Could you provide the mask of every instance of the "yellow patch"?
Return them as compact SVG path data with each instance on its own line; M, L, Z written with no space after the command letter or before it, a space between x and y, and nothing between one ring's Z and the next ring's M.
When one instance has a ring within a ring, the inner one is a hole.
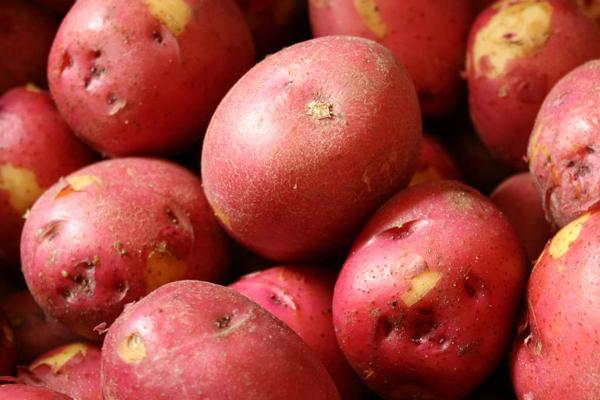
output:
M333 104L328 103L318 100L313 100L308 103L305 107L307 115L311 116L314 119L318 120L329 119L333 117Z
M584 224L589 218L591 214L588 213L581 216L564 227L552 238L549 248L549 253L554 259L558 259L568 252L571 246L577 239L580 234Z
M142 340L138 334L133 333L124 340L120 345L118 349L118 353L121 359L127 363L139 363L146 357L146 353L145 346Z
M147 6L151 14L169 29L171 33L177 36L184 32L188 23L192 16L192 10L188 3L184 0L144 0L145 5Z
M170 253L166 246L166 242L161 242L148 255L146 263L146 286L148 293L167 283L182 279L185 275L187 267L185 263Z
M369 29L372 32L380 39L386 36L387 28L385 23L381 17L378 6L375 0L354 0L354 6L356 10L361 18L363 22Z
M494 79L502 75L509 61L530 56L540 49L546 42L550 36L551 20L553 8L547 1L531 0L523 0L518 2L504 1L498 3L494 6L497 10L496 14L489 20L486 26L477 33L473 49L474 64L476 76L484 76L490 79ZM486 69L482 71L483 58L487 59Z
M418 171L414 174L409 186L411 186L427 182L441 180L442 176L436 168L432 166L428 166L426 169Z
M17 167L10 164L5 164L0 167L0 189L8 192L10 203L14 210L21 215L25 213L27 209L31 207L44 191L39 185L35 175L32 171L25 168Z
M314 6L318 8L322 8L328 5L328 1L330 0L311 0L311 1Z
M93 184L102 185L101 179L95 176L91 175L80 175L78 176L72 176L65 179L67 185L63 188L56 194L55 199L61 198L71 194L75 192L81 191L87 187Z
M216 207L213 207L215 217L229 230L232 230L231 226L231 222L229 217L225 212L220 209Z
M32 83L28 83L25 87L25 89L31 92L37 93L41 93L42 91L39 87Z
M57 374L63 367L66 364L72 359L79 354L85 356L87 352L87 346L83 343L77 343L64 347L61 351L44 358L38 360L33 363L28 369L32 370L42 365L46 365L49 366L54 374Z
M420 274L410 280L411 285L411 289L404 293L401 297L402 301L409 307L413 306L429 293L437 284L442 277L444 273L432 271L428 271Z

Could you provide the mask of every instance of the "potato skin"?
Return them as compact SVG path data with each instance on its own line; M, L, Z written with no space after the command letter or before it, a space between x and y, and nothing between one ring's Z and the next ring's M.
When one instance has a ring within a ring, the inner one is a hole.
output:
M47 389L23 385L21 384L9 384L5 385L0 385L0 397L8 399L29 400L74 400L67 396Z
M75 137L60 115L48 93L31 86L11 89L0 98L0 181L0 264L8 264L16 267L19 263L19 241L24 222L23 215L41 194L61 177L97 160L98 156Z
M526 278L525 255L515 232L501 212L488 200L471 188L453 181L437 181L411 187L395 196L378 211L357 239L336 283L333 302L333 321L340 347L354 368L371 388L387 399L409 399L420 398L449 400L462 398L482 383L498 364L510 340L517 309Z
M407 68L415 84L424 116L428 118L436 118L446 116L455 109L461 99L463 85L460 73L463 68L466 40L473 15L472 0L439 0L435 1L409 0L309 0L309 7L313 36L318 37L332 35L350 35L363 37L377 41L391 50L394 54Z
M16 345L14 339L14 334L7 319L4 314L0 310L0 375L8 375L12 373L15 366L17 351Z
M109 329L103 346L102 371L103 394L106 400L115 400L149 398L154 399L199 398L263 400L296 399L336 400L340 398L334 384L323 365L295 333L267 311L234 290L201 281L180 281L165 285L138 302L128 307Z
M234 238L258 254L280 262L302 261L329 255L347 245L373 211L392 194L406 185L415 170L421 136L420 112L414 88L406 71L386 49L374 42L359 38L335 36L306 41L287 48L261 62L241 79L223 100L212 119L205 138L202 156L202 174L208 199L222 224Z
M162 284L178 279L194 279L217 280L223 275L228 264L227 242L212 213L203 193L200 180L188 171L167 161L138 158L126 158L100 162L75 172L49 189L34 205L25 224L21 246L22 269L32 295L46 312L82 336L96 341L101 338L91 330L102 322L110 324L122 310L124 305L140 298Z
M418 168L411 180L410 186L426 182L444 179L461 180L461 173L456 164L446 149L438 142L436 138L429 134L424 133L420 151L419 164Z
M253 64L254 56L251 34L238 8L232 0L180 0L165 2L146 0L121 1L117 0L82 0L76 2L63 21L53 44L48 63L48 76L51 93L64 117L78 135L102 153L111 156L163 154L176 152L198 140L218 102L230 87ZM155 14L163 13L166 24L155 18L146 4L156 5Z
M513 349L512 378L514 387L519 399L541 399L548 400L571 399L600 399L598 379L600 373L598 333L600 329L600 315L598 311L600 304L600 272L598 268L600 260L598 232L600 228L600 215L597 210L585 214L565 227L549 242L533 270L529 283L527 295L527 315Z
M467 59L467 70L470 114L477 132L492 154L516 170L525 170L527 166L525 156L528 142L536 116L545 97L556 82L571 70L586 61L600 57L600 32L589 19L585 17L572 0L518 0L498 2L485 10L474 23L469 37Z
M311 266L279 266L247 275L229 286L260 305L287 325L311 348L324 364L335 383L343 399L364 399L367 392L365 387L350 366L339 348L333 327L331 310L335 275L321 267Z

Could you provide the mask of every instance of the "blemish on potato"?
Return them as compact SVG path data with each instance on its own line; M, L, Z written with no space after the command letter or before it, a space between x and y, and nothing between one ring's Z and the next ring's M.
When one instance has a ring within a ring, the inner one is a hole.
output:
M28 83L25 87L25 89L31 92L36 93L41 93L42 91L39 87L32 83Z
M145 346L140 336L136 333L132 333L123 341L121 343L118 349L118 353L121 359L127 363L139 363L146 357L146 353Z
M214 214L219 221L229 230L232 230L231 223L229 216L223 211L215 206L213 206Z
M158 20L167 27L171 33L177 36L184 32L188 23L192 16L192 10L185 0L144 0L145 5L147 6L152 16Z
M441 180L442 176L436 168L432 166L428 166L426 169L420 170L415 173L412 178L409 186L411 186L427 182Z
M494 79L504 74L507 65L511 60L528 57L535 53L544 45L551 35L551 21L553 10L552 6L546 1L532 0L524 0L519 2L500 2L495 5L497 12L476 35L473 50L474 65L476 76L484 76L489 79Z
M385 23L381 17L378 6L375 0L354 0L354 6L356 10L361 18L363 22L369 29L372 32L379 38L383 38L386 34L387 28Z
M187 267L186 263L175 256L168 250L165 242L160 242L149 254L146 263L146 274L145 278L147 291L150 292L163 285L170 282L182 279L185 275Z
M113 116L115 115L125 108L127 104L127 101L118 97L114 94L110 94L107 98L107 102L109 106L108 113L108 115Z
M91 175L80 175L78 176L73 176L65 178L66 184L55 196L54 199L56 200L60 198L65 197L73 193L81 191L87 187L93 184L102 185L101 179L95 176Z
M14 341L14 337L13 333L8 324L3 324L2 327L3 335L5 340L7 344L11 346L15 343Z
M427 271L416 276L410 280L411 288L400 297L407 307L411 307L427 295L438 283L443 276L443 272L431 271Z
M249 322L255 319L255 315L251 310L249 313L240 315L228 315L215 321L215 327L220 331L215 335L217 339L225 337L235 332L244 326Z
M32 171L28 169L14 166L10 164L5 164L0 167L0 190L5 190L9 196L9 201L14 210L20 215L24 214L42 194L44 190L40 186L37 181L36 175Z
M77 343L64 347L60 352L51 355L45 358L36 361L29 367L30 371L42 365L48 365L51 369L53 374L59 373L63 367L67 363L76 356L80 354L83 356L85 356L87 352L87 348L85 344L81 343Z
M313 119L318 120L329 119L333 118L333 104L328 103L318 100L313 100L308 103L305 107L307 115L311 116Z
M322 8L328 5L329 0L311 0L312 4L316 7L318 8Z
M368 174L368 170L364 172L361 178L361 181L367 186L367 190L370 192L372 191L371 184L371 180Z
M557 259L561 257L568 252L570 247L577 239L580 234L584 224L589 218L591 214L588 213L581 216L564 227L557 233L551 241L548 251L552 258Z

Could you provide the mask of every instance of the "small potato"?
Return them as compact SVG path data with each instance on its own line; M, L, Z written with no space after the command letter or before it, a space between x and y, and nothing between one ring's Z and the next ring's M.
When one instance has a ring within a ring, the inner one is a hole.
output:
M428 134L424 134L421 146L419 162L419 167L411 179L410 186L435 180L448 179L461 180L461 173L448 152L434 137Z
M224 400L306 400L335 400L340 398L334 384L323 365L308 347L291 329L258 305L232 289L200 281L181 281L165 285L138 302L128 307L109 329L102 351L102 386L105 399L110 400L206 398Z
M512 368L513 385L520 400L531 400L600 399L600 387L599 383L600 369L599 357L600 307L600 236L600 212L594 211L584 214L560 230L549 243L540 257L531 275L527 295L527 314L513 349Z
M0 398L14 400L75 400L67 396L47 389L23 385L21 384L8 384L6 385L0 385Z
M19 267L19 242L24 221L23 216L43 192L62 177L80 168L97 160L98 156L75 137L56 109L48 93L30 85L26 87L11 90L0 97L0 268L3 264Z
M79 136L103 154L113 156L163 154L177 152L198 141L218 103L235 81L253 65L254 55L251 33L239 9L233 0L78 0L64 19L56 36L48 61L48 77L51 93L65 119Z
M526 258L517 235L505 216L487 199L467 186L452 181L437 181L411 187L392 198L374 216L357 239L336 282L333 303L333 321L339 344L350 363L368 385L386 399L436 399L445 400L462 399L484 381L499 363L510 341L527 274Z
M228 264L227 242L215 219L205 198L200 180L188 171L167 161L138 158L126 158L100 162L75 172L49 189L34 205L25 224L21 246L22 270L33 297L44 311L82 336L95 340L101 339L92 329L102 323L110 324L121 312L124 305L136 300L162 285L175 280L188 279L218 280L222 277Z
M525 157L528 140L534 124L535 118L546 95L557 81L571 70L586 61L600 57L600 31L577 7L573 0L503 0L495 3L480 15L471 29L467 55L467 70L470 114L477 132L492 154L514 169L525 170L527 165Z
M17 350L14 338L14 334L4 314L0 310L0 376L4 375L8 375L12 373L16 362Z
M27 367L20 368L18 374L18 382L32 386L43 387L69 396L79 400L103 400L100 383L101 349L93 345L84 343L73 343L68 345L55 349L41 356L35 360Z

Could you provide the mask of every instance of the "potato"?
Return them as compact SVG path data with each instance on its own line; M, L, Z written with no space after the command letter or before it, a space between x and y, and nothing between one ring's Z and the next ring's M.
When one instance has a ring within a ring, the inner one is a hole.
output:
M411 179L410 186L426 182L444 179L461 179L461 174L458 168L448 152L437 140L436 138L428 134L424 134L421 146L419 162L419 167Z
M17 351L14 339L14 334L4 314L0 310L0 376L11 374L15 365Z
M576 0L578 5L583 9L584 13L595 21L596 25L600 25L600 0Z
M44 311L82 336L95 340L101 339L92 329L102 323L110 324L120 313L124 305L138 299L167 282L183 279L217 280L222 276L228 263L227 243L205 199L200 180L185 169L166 161L138 158L126 158L100 162L75 172L46 191L32 208L24 228L21 247L22 269L32 295Z
M335 386L323 365L295 333L272 315L234 290L201 281L181 281L168 284L158 289L137 303L128 307L109 329L102 351L102 379L103 393L106 400L137 399L167 399L194 398L262 400L299 399L332 400L339 399Z
M472 27L469 39L467 58L467 69L470 113L477 132L492 154L514 169L525 170L527 166L525 156L528 140L533 127L536 115L546 95L557 81L568 72L585 61L600 57L600 32L593 23L578 10L573 0L504 0L496 3L481 14Z
M455 109L461 99L462 81L460 74L463 67L466 40L473 15L471 0L441 0L433 1L411 0L310 0L309 5L312 30L315 37L341 34L365 37L379 42L391 50L407 68L416 86L424 116L428 118L445 116Z
M529 145L528 153L529 159L529 167L539 191L547 217L553 225L560 227L565 225L597 203L600 198L600 176L597 172L600 165L600 160L597 155L600 150L600 128L597 123L600 116L600 94L595 88L600 76L600 61L591 61L577 68L562 79L551 91L541 107Z
M525 255L516 233L504 215L488 199L466 186L452 181L437 181L411 187L395 196L376 213L355 242L336 283L333 301L333 320L339 344L350 363L368 385L386 399L461 399L483 382L499 363L511 338L516 314L527 273Z
M7 385L0 385L0 398L19 400L74 400L65 395L42 388L28 386L20 384L9 384Z
M218 102L234 82L252 65L254 58L252 39L249 29L233 0L135 0L124 2L120 0L82 0L76 2L62 22L53 45L48 62L48 76L51 93L65 119L78 135L102 153L111 156L163 154L179 151L198 140Z
M598 234L600 227L600 213L596 211L582 215L558 232L545 248L531 275L527 295L527 317L521 328L521 334L515 343L512 368L513 385L520 400L538 399L551 400L574 399L599 399L600 395L598 354L600 354L600 343L597 336L600 331L600 271L597 267L600 263L600 238Z
M546 243L552 237L552 229L549 223L546 221L541 199L534 184L533 177L528 173L522 173L510 177L498 186L491 195L490 198L506 216L513 225L523 244L530 261L535 261L541 253Z
M17 363L22 364L29 364L34 358L57 347L76 341L80 338L67 328L45 313L36 303L29 292L26 290L7 295L0 299L0 309L5 313L10 324L13 330L18 351Z
M80 342L70 344L53 350L39 357L28 366L19 369L18 378L19 382L32 386L42 387L62 393L79 400L102 400L100 381L101 349L96 346Z
M19 241L24 221L23 216L41 194L61 177L95 161L98 156L75 137L56 109L48 93L30 85L22 88L16 88L4 94L0 99L0 176L0 264L19 266Z
M346 400L355 399L364 399L366 394L365 387L350 366L339 348L333 328L331 309L335 275L325 270L321 267L311 266L278 266L242 277L239 281L233 283L230 287L251 299L289 326L294 332L298 334L322 361L335 383L342 398Z
M226 96L211 120L203 145L202 171L207 197L221 223L234 238L260 255L281 262L307 260L329 255L347 245L372 212L393 193L406 185L416 168L421 132L420 112L414 88L406 71L384 47L366 39L346 37L327 37L296 44L264 60L243 77Z
M46 63L51 44L58 25L56 21L46 14L24 0L3 0L0 9L0 25L1 29L0 42L0 96L8 89L31 82L42 86L46 81Z

